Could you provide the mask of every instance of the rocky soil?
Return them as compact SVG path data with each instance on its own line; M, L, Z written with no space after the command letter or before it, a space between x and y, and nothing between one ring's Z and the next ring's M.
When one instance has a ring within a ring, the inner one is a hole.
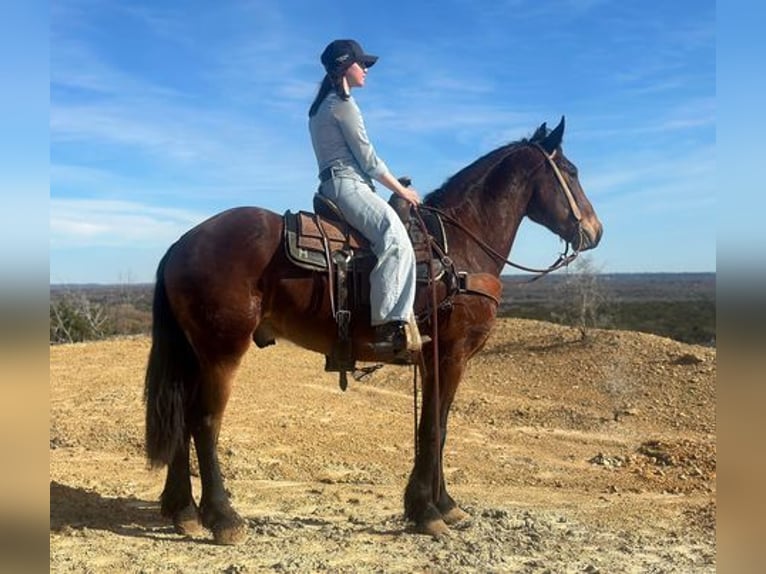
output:
M402 517L402 496L413 458L412 369L387 366L341 392L335 375L323 373L323 358L286 343L248 353L240 371L220 438L222 466L233 503L251 527L248 541L234 548L211 545L211 537L183 538L159 515L158 503L165 472L149 470L143 455L143 374L150 341L144 337L52 347L50 351L50 572L59 572L437 572L715 572L716 460L716 350L633 332L592 331L584 342L576 330L534 321L502 319L484 351L471 362L451 414L444 469L451 493L473 517L455 526L450 536L439 541L414 533Z

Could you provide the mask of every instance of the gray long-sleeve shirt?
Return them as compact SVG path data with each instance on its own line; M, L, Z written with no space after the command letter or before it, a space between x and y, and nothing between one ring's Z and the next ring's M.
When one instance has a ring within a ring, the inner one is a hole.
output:
M389 171L387 166L377 155L367 135L362 115L352 96L345 101L333 92L326 96L315 115L308 120L312 143L320 172L329 166L336 166L343 176L352 177L356 176L367 183Z

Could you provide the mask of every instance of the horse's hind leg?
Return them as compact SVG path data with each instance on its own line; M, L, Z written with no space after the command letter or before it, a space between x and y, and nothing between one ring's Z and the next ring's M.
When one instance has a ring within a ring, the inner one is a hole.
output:
M217 544L235 544L245 539L247 531L246 523L232 507L224 486L217 453L218 438L225 408L230 394L233 377L239 362L238 358L203 368L198 409L191 429L194 439L198 458L202 489L200 512L203 525L211 530Z
M166 480L161 499L161 511L163 515L171 519L177 532L190 536L199 534L203 531L198 508L193 499L190 472L189 456L190 434L186 432L183 448L178 449L168 467Z

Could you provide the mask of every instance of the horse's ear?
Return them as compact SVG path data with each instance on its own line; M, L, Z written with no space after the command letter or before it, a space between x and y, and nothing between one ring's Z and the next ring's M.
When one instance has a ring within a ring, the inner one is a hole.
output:
M541 146L549 153L553 153L561 144L565 127L565 118L563 115L559 123L544 139L541 143Z
M530 140L532 142L540 142L546 137L547 133L547 127L546 122L543 122L537 129L532 136Z

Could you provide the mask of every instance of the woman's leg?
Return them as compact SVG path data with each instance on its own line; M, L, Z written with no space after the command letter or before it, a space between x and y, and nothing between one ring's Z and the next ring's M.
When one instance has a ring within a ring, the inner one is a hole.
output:
M377 262L370 275L371 291L371 325L379 325L395 321L408 322L411 315L415 296L416 278L414 253L405 228L398 216L387 202L367 185L351 178L334 178L323 184L320 191L336 203L349 223L370 241L371 247L377 258Z

